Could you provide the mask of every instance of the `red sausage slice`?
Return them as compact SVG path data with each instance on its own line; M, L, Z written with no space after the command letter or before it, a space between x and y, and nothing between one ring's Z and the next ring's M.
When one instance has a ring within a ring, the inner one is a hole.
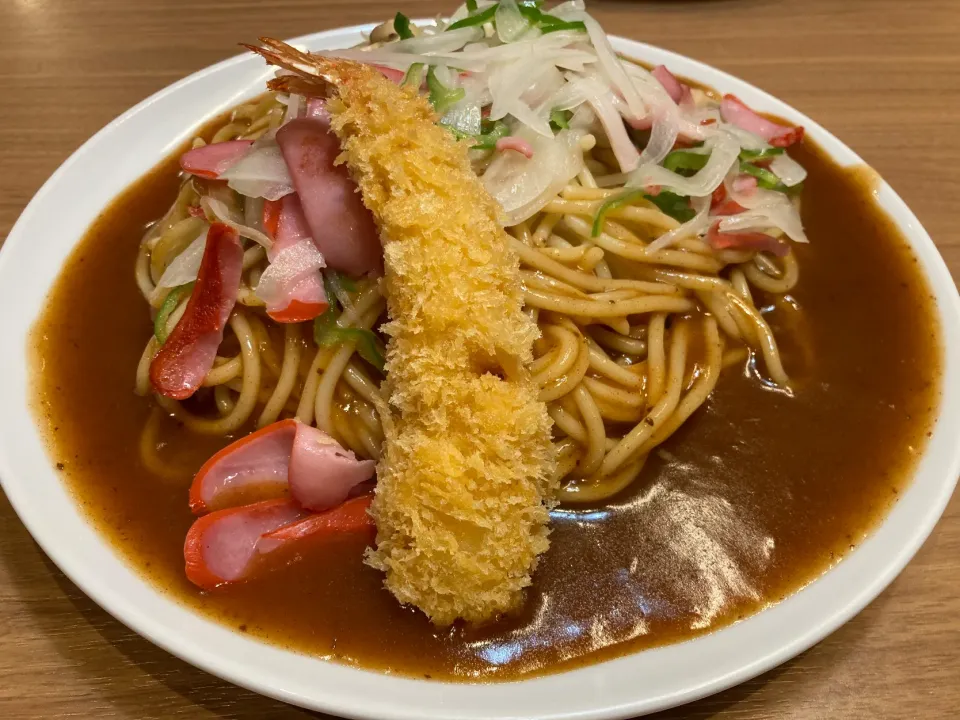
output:
M213 365L229 317L237 300L242 269L243 251L236 231L221 223L213 223L208 232L204 252L197 279L183 316L150 364L150 380L155 390L163 396L179 400L186 399L194 394Z
M221 507L246 490L256 488L281 492L287 488L300 506L317 511L326 510L343 502L354 487L371 478L375 469L374 461L360 460L324 432L293 419L279 421L238 440L220 451L204 464L196 475L190 489L190 508L197 515Z
M221 585L240 581L248 578L255 568L261 554L258 548L260 536L300 520L307 513L292 501L279 499L214 512L195 521L188 532L184 546L185 569L188 580L204 590L211 590Z
M189 150L181 156L180 163L182 169L187 172L204 178L215 179L246 154L253 142L248 140L232 140L203 146Z

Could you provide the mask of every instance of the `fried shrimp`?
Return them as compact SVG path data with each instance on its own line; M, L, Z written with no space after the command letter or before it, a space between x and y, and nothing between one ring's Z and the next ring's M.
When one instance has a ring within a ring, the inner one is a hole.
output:
M517 259L497 218L498 208L470 167L466 144L457 142L448 130L437 125L432 106L412 90L399 87L368 66L307 55L276 41L263 39L264 48L251 48L271 62L295 73L271 81L272 88L327 97L334 131L344 147L342 156L380 230L385 259L384 287L390 320L382 329L388 337L385 394L389 407L380 408L386 437L372 512L377 524L377 547L368 553L367 562L386 573L386 586L399 600L420 607L436 624L487 620L516 607L548 542L548 505L555 489L551 422L526 369L539 330L522 311L523 298Z

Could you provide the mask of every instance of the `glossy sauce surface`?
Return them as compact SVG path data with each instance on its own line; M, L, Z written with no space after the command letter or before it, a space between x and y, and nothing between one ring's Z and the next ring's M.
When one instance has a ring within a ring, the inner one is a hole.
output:
M713 397L647 463L640 478L609 506L560 509L553 513L552 546L539 566L525 606L518 615L484 627L436 629L417 611L401 607L381 585L381 575L361 563L364 541L346 538L296 550L285 567L241 586L201 594L183 576L182 540L193 519L187 507L187 489L194 472L225 440L194 437L166 418L162 419L163 457L179 477L168 480L142 465L138 445L152 405L133 393L134 370L153 327L133 279L133 265L144 226L167 210L178 185L176 159L165 162L122 195L98 219L69 259L35 328L37 421L49 432L51 458L89 516L129 562L176 599L239 629L293 649L370 667L435 678L503 680L562 669L702 634L757 611L816 578L875 527L907 482L936 414L941 357L932 301L914 258L887 218L873 204L868 170L840 170L810 146L790 153L810 171L803 197L803 219L812 244L794 247L802 273L791 303L778 302L768 313L796 388L792 398L767 388L748 370L726 370Z

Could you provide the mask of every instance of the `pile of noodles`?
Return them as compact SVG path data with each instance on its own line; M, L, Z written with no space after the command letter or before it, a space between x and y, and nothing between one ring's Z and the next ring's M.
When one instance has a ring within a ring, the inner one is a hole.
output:
M762 375L768 384L790 392L773 333L753 297L759 291L776 306L798 281L798 267L792 251L781 258L755 250L714 250L698 233L671 233L683 225L642 196L607 212L595 234L593 224L603 202L622 193L628 180L601 126L575 135L583 159L574 177L558 186L540 208L507 227L512 249L519 255L527 309L542 330L530 371L554 422L563 501L597 501L612 496L636 478L649 453L673 434L709 397L724 370L735 367ZM198 396L184 404L156 394L157 410L145 429L141 445L145 463L161 472L169 471L158 455L157 426L160 413L170 413L197 434L228 435L294 416L324 430L360 456L378 459L383 435L379 420L381 372L361 356L353 339L322 348L315 343L312 323L278 324L269 319L254 291L267 263L263 247L249 242L244 255L241 289L223 344ZM155 314L166 303L163 327L169 333L183 314L189 293L170 302L170 288L157 286L162 276L226 204L236 217L257 217L262 203L187 175L170 210L145 233L136 266L136 281ZM280 126L290 111L291 98L270 94L237 108L209 142L258 138ZM340 327L375 330L387 318L378 279L366 277L333 288L343 311L336 321ZM137 392L150 396L149 365L160 344L154 336L144 349L137 373ZM489 171L491 154L478 153L477 170ZM200 202L205 194L216 197L216 209Z

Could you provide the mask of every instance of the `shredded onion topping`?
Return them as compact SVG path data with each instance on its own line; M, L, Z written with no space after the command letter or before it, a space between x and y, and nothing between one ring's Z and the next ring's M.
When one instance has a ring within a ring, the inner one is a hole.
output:
M807 172L783 150L803 138L803 130L767 120L731 94L720 98L690 86L662 65L651 71L619 57L598 21L588 13L583 0L568 0L549 9L537 0L482 0L461 4L449 18L404 33L404 39L362 47L321 53L419 74L425 72L441 122L461 139L471 140L471 158L487 189L501 205L504 224L513 225L533 216L584 169L580 137L609 149L604 172L593 172L593 182L600 187L661 188L677 196L685 209L682 224L651 243L650 250L665 249L683 237L705 237L708 230L773 232L806 243L795 195ZM285 178L267 146L252 152L229 171L231 185L246 195L268 197L286 191ZM300 110L297 97L287 99L288 118ZM712 194L723 191L725 202L711 202Z

